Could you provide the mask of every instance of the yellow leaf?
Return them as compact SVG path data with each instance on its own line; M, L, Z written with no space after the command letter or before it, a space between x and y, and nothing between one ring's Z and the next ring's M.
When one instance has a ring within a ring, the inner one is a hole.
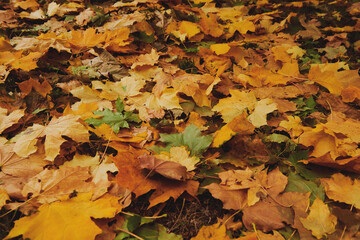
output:
M26 157L30 155L32 153L36 152L37 148L36 145L38 136L39 138L43 132L45 128L44 126L38 124L34 124L34 125L28 128L24 131L19 134L19 135L15 136L12 140L15 143L13 151L18 155L21 157Z
M337 223L337 217L330 213L328 206L321 200L317 198L318 199L315 199L311 207L310 206L310 211L309 215L305 218L300 218L300 220L303 225L306 229L311 230L312 234L318 239L322 238L323 235L330 234L334 232L335 231L335 227Z
M210 46L210 49L216 53L218 55L224 54L228 52L229 51L231 47L227 44L225 43L221 43L223 44L214 44Z
M161 154L154 156L156 157L166 161L171 161L179 163L184 166L186 167L187 171L191 171L195 169L195 165L201 160L194 156L190 157L188 152L185 147L181 146L183 147L171 147L169 153L165 152L161 152Z
M241 114L245 109L253 109L257 101L255 96L253 92L248 92L230 89L229 92L230 90L231 97L221 99L217 105L213 107L212 111L217 111L221 113L223 118L224 122L228 123L229 122L237 116Z
M267 125L267 119L266 121L267 114L277 110L277 106L275 102L274 104L271 99L262 99L255 104L255 108L253 112L249 115L248 120L256 127L260 127L264 125Z
M95 201L90 201L92 193L85 193L81 194L78 194L78 196L64 201L56 202L49 204L44 204L38 208L38 212L30 216L22 218L16 221L14 227L6 238L9 239L21 235L25 238L29 238L33 240L51 239L54 240L66 240L71 239L84 240L95 239L96 235L101 233L102 231L92 220L91 218L112 218L121 210L121 206L118 202L119 198L109 195L107 195Z
M215 134L211 147L213 147L217 148L221 146L221 145L229 140L235 135L238 134L232 130L229 125L231 123L228 123L215 133Z
M24 109L20 110L16 110L12 112L8 115L7 114L8 111L5 109L0 107L0 133L1 133L6 129L17 123L20 118L24 116Z
M45 145L46 160L53 161L60 151L60 145L66 141L62 136L66 136L78 142L85 142L89 140L89 134L87 129L78 121L79 117L74 115L67 115L59 118L58 119L54 117L46 127L38 124L34 124L33 126L28 128L13 139L15 143L14 152L20 156L25 157L37 150L36 143L38 138L41 137L46 136Z
M37 68L37 62L39 58L43 55L43 53L37 52L32 52L28 54L28 55L15 60L12 64L13 68L19 68L25 71L29 71L34 69Z
M325 188L325 191L328 197L333 200L346 203L352 205L358 209L360 209L360 195L358 194L360 191L360 180L356 179L353 180L349 177L345 176L340 173L333 174L330 178L326 178L320 179L322 184Z
M191 1L195 3L194 4L209 3L213 1L214 0L193 0Z
M5 39L4 37L0 37L0 52L9 51L13 49L13 48L10 43L6 40Z
M69 45L72 49L74 53L78 53L87 49L95 46L104 41L104 34L100 33L98 34L94 28L87 28L86 31L72 31L71 34L72 38L67 41Z
M224 224L220 226L220 223L218 223L213 225L207 226L203 226L200 230L196 237L191 238L191 240L225 240L230 239L228 235L226 233L226 228Z
M337 73L337 69L327 69L325 70L320 68L319 64L315 64L317 65L311 65L311 66L308 77L309 77L309 80L313 81L323 86L329 90L329 92L338 95L340 95L343 88L340 81L336 78L335 73L336 71Z
M179 31L186 34L188 38L190 38L194 36L199 33L200 33L200 29L198 25L195 23L187 21L182 21L179 26Z
M2 208L6 203L6 201L10 200L9 196L6 191L7 190L1 189L0 190L0 208Z
M69 104L64 110L63 115L75 115L79 116L84 120L95 116L92 112L98 110L98 106L96 102L89 103L85 103L81 101L79 104L77 110L70 108Z

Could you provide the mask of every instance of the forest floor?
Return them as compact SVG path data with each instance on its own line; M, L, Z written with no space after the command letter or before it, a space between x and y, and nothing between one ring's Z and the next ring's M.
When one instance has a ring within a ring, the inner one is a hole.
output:
M69 240L144 239L148 240L185 239L295 240L300 239L360 239L360 109L360 1L355 1L201 0L107 0L2 0L0 7L0 238Z

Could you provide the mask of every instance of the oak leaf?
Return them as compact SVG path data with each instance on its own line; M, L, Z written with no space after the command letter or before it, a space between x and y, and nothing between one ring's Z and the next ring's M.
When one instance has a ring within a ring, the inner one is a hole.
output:
M300 218L301 221L305 228L306 228L312 231L312 233L317 239L321 239L323 235L330 234L334 232L335 231L335 227L337 223L337 217L332 214L331 213L327 205L321 200L317 198L314 201L310 208L310 212L308 216L305 218Z
M25 238L36 239L51 239L56 240L75 239L82 240L95 239L96 235L101 233L102 231L92 220L91 218L112 218L121 210L121 206L118 202L119 198L109 195L107 195L95 201L90 201L92 193L80 193L76 197L61 201L48 204L44 204L40 206L37 213L20 219L15 221L15 225L6 238L9 239L21 235Z

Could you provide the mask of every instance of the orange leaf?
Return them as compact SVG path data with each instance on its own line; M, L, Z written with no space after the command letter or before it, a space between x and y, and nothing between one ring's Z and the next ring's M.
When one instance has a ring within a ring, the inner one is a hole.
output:
M136 150L132 148L129 151L120 153L116 157L112 158L119 170L119 171L116 177L116 180L119 185L128 189L133 192L138 196L142 195L148 192L153 189L155 190L150 199L150 207L154 206L158 204L166 201L171 197L175 199L175 200L182 194L186 191L189 195L195 196L200 182L189 180L182 182L172 180L168 180L162 177L158 176L154 176L152 177L145 175L140 167L140 160L137 158L145 151Z

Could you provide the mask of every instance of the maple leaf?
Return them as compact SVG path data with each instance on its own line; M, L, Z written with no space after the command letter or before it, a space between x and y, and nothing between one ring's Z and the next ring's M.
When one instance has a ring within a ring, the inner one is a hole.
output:
M320 180L323 186L324 184L326 194L328 197L336 201L343 202L354 206L359 209L360 207L360 198L358 194L354 194L359 191L360 187L360 181L357 179L352 180L350 177L345 176L341 173L337 173L333 175L332 174L331 178L324 178L320 179Z
M213 137L209 135L202 136L200 129L196 126L190 123L182 133L170 134L160 134L160 141L167 144L166 148L157 147L157 146L150 148L155 151L159 153L163 150L167 151L168 148L173 147L182 146L186 146L190 152L190 156L197 156L202 154L210 145L212 141Z
M132 214L131 216L126 216L124 222L120 228L125 231L119 233L114 240L122 240L129 239L132 235L128 232L135 234L135 235L144 239L175 240L182 240L181 235L177 235L173 233L168 233L165 227L159 224L153 223L154 220L150 218L142 217L136 214Z
M273 103L271 99L262 99L255 104L255 108L253 112L248 116L248 120L256 127L260 127L264 125L267 125L267 121L266 118L267 114L277 110L277 105L274 103Z
M141 151L130 148L132 149L127 150L121 149L120 152L113 160L118 168L118 173L116 177L116 180L119 185L128 189L133 192L138 196L142 195L148 192L153 189L155 189L155 191L149 199L150 205L149 207L151 207L166 201L171 197L176 200L185 191L189 194L193 196L197 193L199 182L191 180L183 181L166 180L162 177L148 177L145 175L140 167L140 161L137 157L144 153L144 150Z
M310 212L308 216L306 218L302 218L300 219L305 228L306 228L312 231L312 233L317 239L321 239L323 235L330 234L334 232L335 231L335 227L337 223L337 217L332 214L331 214L329 209L327 205L321 200L317 198L313 203L310 208Z
M8 110L0 107L0 133L1 133L6 129L17 123L18 120L24 116L24 114L25 110L23 109L16 110L7 115Z
M6 203L6 201L10 200L10 198L6 191L7 190L1 189L0 190L0 208L2 208Z
M165 161L163 160L150 155L145 154L138 157L140 161L140 166L141 168L149 170L151 172L155 172L167 178L172 179L183 181L185 181L186 177L186 168L180 164L172 161Z
M38 212L30 216L24 217L16 221L14 227L5 239L9 239L21 235L25 238L36 239L47 239L62 240L75 238L81 240L95 239L96 235L101 233L102 231L92 220L91 218L112 218L121 210L121 206L118 202L119 198L109 195L95 201L90 201L92 193L81 193L76 197L61 201L48 204L44 204L39 207Z
M253 92L248 92L230 89L230 91L231 97L223 99L220 100L219 103L212 108L213 111L217 111L221 113L222 117L226 123L230 122L234 118L239 115L247 109L253 109L257 101Z
M84 121L95 126L99 126L103 124L105 124L110 125L114 132L117 133L119 132L120 128L128 128L130 127L128 122L133 122L138 123L141 121L138 116L138 115L128 111L124 111L125 106L123 102L120 98L118 98L115 104L117 112L113 112L109 109L106 109L102 111L95 111L93 112L95 115L102 116L101 118L89 118Z
M180 147L171 147L168 152L162 152L158 155L154 155L157 157L164 160L174 162L182 164L181 165L186 167L187 171L191 171L195 169L195 165L200 161L200 159L194 156L190 157L188 152L184 146Z
M42 171L44 166L50 162L44 160L44 154L41 152L39 152L32 154L28 157L20 157L14 153L14 144L0 144L0 164L1 172L5 174L17 177L21 177L25 179L33 176Z
M28 128L13 139L15 141L14 152L20 156L25 157L37 150L36 144L37 140L41 137L46 136L45 144L45 148L46 160L53 161L60 151L60 145L66 141L62 136L67 136L71 138L75 141L82 142L88 141L89 137L89 133L87 129L78 121L79 117L72 115L68 115L58 118L53 118L46 127L38 124L34 124L33 126Z
M93 186L90 182L85 182L91 177L88 167L73 167L63 166L56 170L48 170L46 169L30 179L25 185L22 192L23 196L28 196L28 194L32 194L32 198L36 197L38 202L43 203L49 203L59 199L64 195L68 195L74 192L88 192L92 190Z
M226 228L224 224L222 225L219 223L216 224L208 226L203 226L198 233L196 237L191 238L191 240L220 240L218 239L230 240L230 238L226 233Z

